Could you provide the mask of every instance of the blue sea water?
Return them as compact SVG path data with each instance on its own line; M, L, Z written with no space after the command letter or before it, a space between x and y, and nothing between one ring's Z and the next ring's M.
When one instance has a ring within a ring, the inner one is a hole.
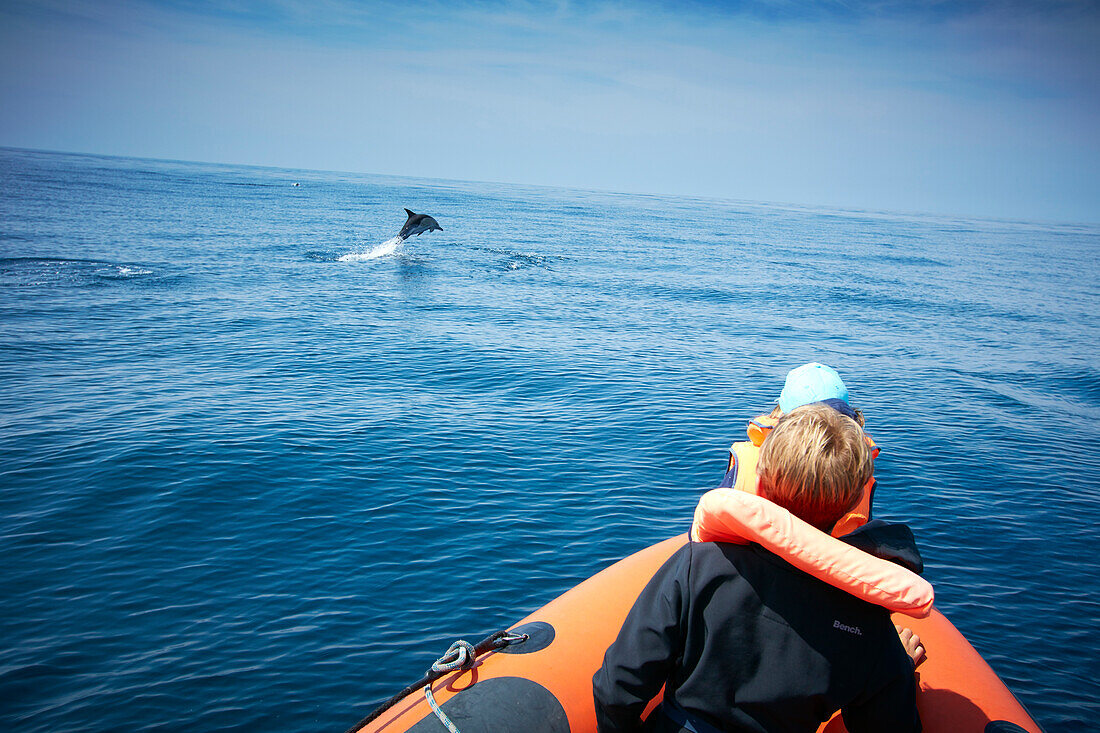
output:
M721 480L729 444L777 396L787 369L812 359L837 366L881 447L876 514L913 525L943 609L1049 732L1091 730L1100 716L1100 528L1100 228L834 210L730 201L0 150L0 730L340 731L414 679L457 638L475 640L512 623L615 560L687 528L697 497ZM406 219L402 207L433 214L444 229L400 244L389 241Z

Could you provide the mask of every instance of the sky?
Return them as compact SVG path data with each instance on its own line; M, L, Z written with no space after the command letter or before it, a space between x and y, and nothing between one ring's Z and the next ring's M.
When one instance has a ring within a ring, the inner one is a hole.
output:
M0 0L0 146L143 157L696 196L831 207L1062 222L1100 222L1100 1L947 2L762 0L721 2L354 2L350 0L206 1L200 0Z

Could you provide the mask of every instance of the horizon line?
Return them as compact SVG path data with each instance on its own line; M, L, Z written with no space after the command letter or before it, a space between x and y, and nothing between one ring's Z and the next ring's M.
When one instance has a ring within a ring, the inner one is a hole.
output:
M328 173L383 177L411 180L513 186L627 196L640 196L733 203L762 207L817 210L852 215L882 215L934 219L945 219L1043 227L1100 227L1100 219L1089 221L1022 219L1010 219L986 215L912 210L899 210L863 208L853 205L833 205L804 202L745 199L710 195L637 190L631 191L512 181L499 181L423 176L367 171L288 167L266 164L195 160L126 155L111 153L19 147L0 143L0 150L51 155L79 156L154 162L319 173Z

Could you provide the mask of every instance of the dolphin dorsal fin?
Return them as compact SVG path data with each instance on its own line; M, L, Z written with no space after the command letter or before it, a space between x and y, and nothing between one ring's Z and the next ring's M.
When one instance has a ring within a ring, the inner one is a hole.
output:
M406 208L404 208L410 218L416 215L414 212Z

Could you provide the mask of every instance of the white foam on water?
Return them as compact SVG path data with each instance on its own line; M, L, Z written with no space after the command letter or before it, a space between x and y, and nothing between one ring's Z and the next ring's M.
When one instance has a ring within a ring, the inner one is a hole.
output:
M339 257L337 261L342 262L347 262L366 261L389 255L394 253L399 245L404 241L402 238L395 236L379 245L367 252L350 253Z

